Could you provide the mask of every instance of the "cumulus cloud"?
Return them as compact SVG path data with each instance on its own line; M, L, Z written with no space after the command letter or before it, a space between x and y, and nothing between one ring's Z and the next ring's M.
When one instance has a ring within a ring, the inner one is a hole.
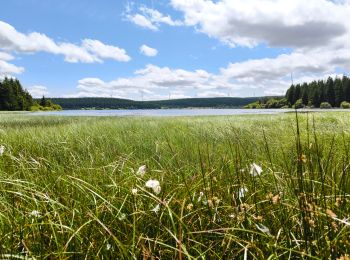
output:
M35 98L41 98L43 96L47 96L49 93L47 87L38 85L37 86L33 86L28 88L29 93Z
M140 53L146 56L152 57L157 56L158 52L158 50L150 47L146 45L142 45L140 48Z
M5 52L0 52L0 76L1 78L15 74L21 74L24 70L24 68L23 67L19 67L8 62L11 61L15 58L10 54Z
M348 1L339 3L326 0L250 0L246 1L238 0L221 0L217 1L199 0L171 0L172 6L184 14L185 25L194 26L200 31L212 37L217 38L233 47L238 45L248 47L253 47L261 43L265 43L270 46L298 48L304 48L327 45L349 33L349 23L346 21L350 11L350 6Z
M126 16L127 20L128 20L138 26L149 29L155 31L159 30L159 28L161 24L165 24L169 26L179 26L184 24L181 21L177 20L173 20L169 15L165 15L160 12L157 10L145 7L141 7L139 8L137 13L132 13L132 11L129 6L127 10Z
M115 46L107 45L97 40L85 39L83 40L81 45L66 42L58 43L44 34L36 32L25 34L17 31L14 27L7 23L0 21L0 49L10 52L26 53L45 52L58 55L63 55L66 62L75 63L79 62L88 63L101 62L105 59L112 59L118 61L125 62L130 60L130 57L127 55L125 50Z
M102 96L106 97L111 96L127 98L136 98L142 96L146 99L172 98L181 98L190 97L202 93L206 94L206 91L216 91L215 96L220 96L227 95L228 90L232 92L242 87L232 81L228 81L223 75L216 75L203 70L197 70L191 71L180 69L172 69L168 67L161 67L153 65L147 65L145 68L135 71L133 77L123 78L118 78L112 81L107 82L97 78L85 78L78 81L76 96ZM226 94L217 94L221 91Z

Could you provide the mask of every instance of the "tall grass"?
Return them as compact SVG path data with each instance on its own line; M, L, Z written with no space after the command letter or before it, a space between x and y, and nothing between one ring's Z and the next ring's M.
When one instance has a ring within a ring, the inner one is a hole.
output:
M1 114L0 119L0 144L6 147L0 159L0 254L4 258L54 258L155 259L318 259L346 257L350 252L350 231L349 184L350 116L346 113L333 113L250 116L180 118L110 118L40 117L25 115ZM149 178L160 181L161 191L158 195L144 185ZM261 167L263 172L254 176L250 174L253 162ZM142 165L148 166L145 176L138 175L137 170Z

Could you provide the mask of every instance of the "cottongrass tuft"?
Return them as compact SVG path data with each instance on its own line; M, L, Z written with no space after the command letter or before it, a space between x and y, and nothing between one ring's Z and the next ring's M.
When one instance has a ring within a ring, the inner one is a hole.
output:
M136 173L138 176L143 177L145 174L147 170L147 166L145 165L141 165L143 166L140 166Z
M159 194L161 192L161 188L160 184L158 180L154 180L150 179L152 180L148 180L145 185L148 188L152 188L154 193L157 194Z
M41 217L41 213L39 211L35 210L33 210L30 214L29 212L29 216L34 218L38 218Z
M245 197L245 195L248 191L248 190L245 186L244 188L240 188L238 195L238 196L240 199Z
M0 145L0 156L2 156L4 154L5 150L5 146L4 145Z
M250 170L250 174L254 177L261 175L261 174L263 171L261 167L261 166L258 165L254 163L252 165L251 163Z
M160 208L160 204L158 204L150 211L157 213L159 212Z
M269 228L265 226L262 224L255 224L257 228L258 229L262 232L271 236L271 234Z

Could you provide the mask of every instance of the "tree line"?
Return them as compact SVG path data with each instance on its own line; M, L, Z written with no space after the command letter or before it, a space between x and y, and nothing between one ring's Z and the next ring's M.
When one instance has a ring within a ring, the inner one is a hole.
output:
M301 108L305 107L314 108L330 108L335 107L350 108L350 78L344 75L342 78L337 77L333 80L332 76L325 80L316 80L309 83L297 84L296 85L292 84L287 91L284 97L262 98L255 102L246 105L245 108Z
M332 107L341 107L342 102L350 102L350 78L344 75L342 78L334 78L330 77L326 80L313 81L310 83L305 83L301 84L293 85L287 90L285 97L290 107L291 106L301 106L316 107L316 108L320 107L322 103L328 103Z
M21 83L18 79L8 78L6 77L2 80L0 80L0 111L22 111L53 110L58 110L63 109L58 105L54 104L52 101L48 100L44 97L38 102L34 100L28 91L22 87Z
M51 100L55 103L59 104L65 109L151 109L174 108L233 108L242 107L252 102L258 101L259 97L243 98L228 97L212 98L199 98L177 99L164 100L152 101L137 101L125 99L111 98L87 97L89 98L52 98Z

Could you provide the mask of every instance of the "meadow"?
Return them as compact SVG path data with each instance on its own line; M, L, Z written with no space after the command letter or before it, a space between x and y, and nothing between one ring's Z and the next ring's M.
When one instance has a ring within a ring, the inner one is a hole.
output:
M230 116L162 118L139 117L63 117L5 113L0 114L0 258L32 259L201 259L350 259L350 181L349 177L350 153L350 114L346 112L328 112L324 113Z

